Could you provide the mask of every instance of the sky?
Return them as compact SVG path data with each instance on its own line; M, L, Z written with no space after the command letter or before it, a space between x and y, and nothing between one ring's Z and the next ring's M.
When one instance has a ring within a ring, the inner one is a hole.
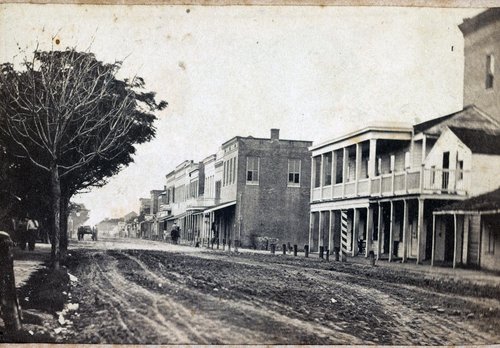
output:
M124 61L120 76L127 77L138 75L144 78L148 89L156 92L158 99L167 101L169 106L157 114L157 136L153 141L138 146L134 162L110 180L107 185L73 198L91 210L89 223L94 224L107 217L120 217L131 211L138 211L140 197L149 197L149 190L163 188L166 174L184 160L198 161L216 152L223 142L235 136L269 137L270 128L280 128L280 138L307 140L317 143L367 125L391 122L411 124L448 114L462 108L463 84L463 37L457 26L463 19L479 13L481 9L464 8L460 9L380 7L236 6L126 6L2 4L0 8L0 62L18 62L37 45L42 49L74 47L81 50L89 49L105 62Z

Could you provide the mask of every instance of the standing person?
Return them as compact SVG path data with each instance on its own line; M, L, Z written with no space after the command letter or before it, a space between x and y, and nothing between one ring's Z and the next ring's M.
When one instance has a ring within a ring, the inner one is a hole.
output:
M177 238L178 240L177 233L177 229L178 227L176 223L175 222L172 226L171 235L171 239L173 244L177 244Z
M28 217L27 220L27 224L26 229L27 227L27 234L28 248L31 252L35 249L35 245L38 232L38 228L39 226L38 221L34 219L32 219Z

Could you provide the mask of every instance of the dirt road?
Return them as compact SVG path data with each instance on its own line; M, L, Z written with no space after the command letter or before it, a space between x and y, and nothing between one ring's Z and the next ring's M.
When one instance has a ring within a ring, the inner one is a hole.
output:
M73 301L78 301L80 309L72 314L73 327L64 337L62 341L80 343L221 344L354 344L441 345L499 343L500 304L498 299L460 296L455 293L437 292L428 287L393 283L386 279L383 268L365 269L359 265L352 265L286 256L253 254L230 254L200 249L194 252L151 250L129 250L126 244L114 243L114 250L94 244L91 249L75 249L68 270L79 279L72 291Z

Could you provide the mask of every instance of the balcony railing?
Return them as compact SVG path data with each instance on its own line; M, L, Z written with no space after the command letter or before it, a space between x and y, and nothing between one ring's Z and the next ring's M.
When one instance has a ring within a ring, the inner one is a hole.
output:
M408 169L404 171L384 174L371 178L365 178L355 181L320 187L312 189L312 201L316 201L357 197L374 197L393 196L418 193L423 194L467 195L467 191L470 186L470 172L462 170L443 169L433 168L420 168L416 169Z

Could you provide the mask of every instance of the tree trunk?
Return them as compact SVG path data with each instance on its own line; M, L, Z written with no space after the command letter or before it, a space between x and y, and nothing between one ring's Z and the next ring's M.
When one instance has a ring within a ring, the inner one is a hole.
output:
M61 190L59 173L57 165L53 164L51 167L51 183L52 205L52 213L54 217L54 222L52 234L52 261L54 269L58 270L60 266L60 242L61 206Z
M68 208L70 199L65 195L61 197L60 206L60 243L61 261L66 259L68 244L68 231L67 229L69 210Z

